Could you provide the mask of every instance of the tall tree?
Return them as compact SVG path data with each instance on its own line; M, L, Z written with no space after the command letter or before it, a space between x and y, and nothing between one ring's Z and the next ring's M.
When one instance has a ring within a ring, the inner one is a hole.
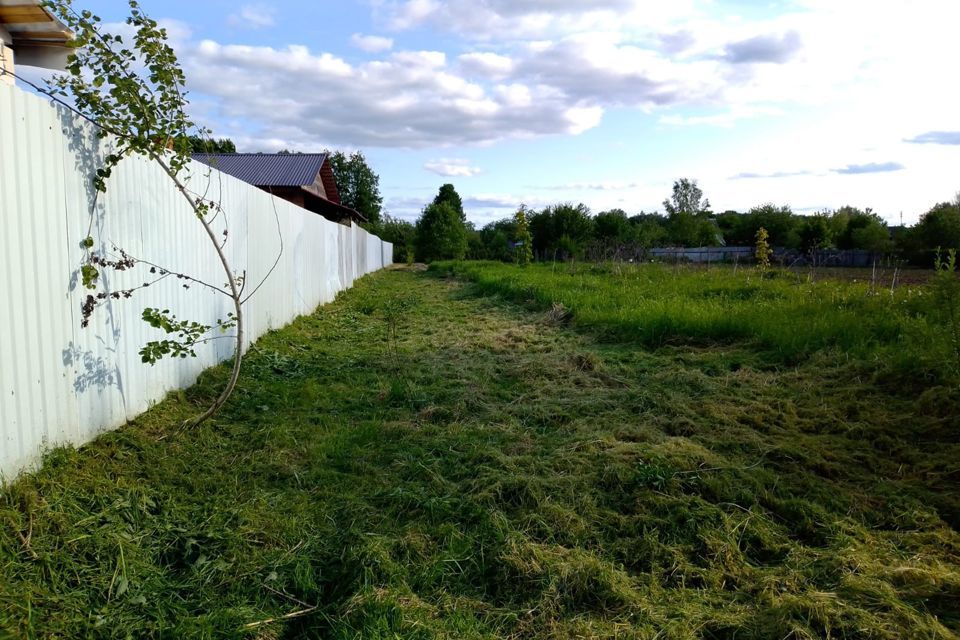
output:
M379 191L379 177L368 164L362 152L356 151L348 156L339 150L330 154L330 159L342 204L359 212L366 217L370 224L375 224L380 221L382 206L382 197Z
M433 201L434 204L447 203L456 211L463 222L466 223L466 218L461 198L452 184L447 183L441 186L437 195Z
M679 214L699 215L709 213L710 207L709 200L703 197L703 191L699 188L696 180L684 178L674 182L671 197L662 203L669 217Z
M673 183L672 196L663 202L667 215L671 241L681 246L701 246L722 243L719 230L709 218L710 212L710 204L695 180L683 178Z
M418 259L426 262L445 259L463 259L467 250L467 229L455 208L448 202L432 203L425 208L416 225L416 252Z

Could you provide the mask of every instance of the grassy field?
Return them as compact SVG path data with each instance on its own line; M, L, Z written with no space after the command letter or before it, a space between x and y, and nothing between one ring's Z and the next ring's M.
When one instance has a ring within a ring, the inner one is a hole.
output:
M14 637L469 638L951 638L960 636L960 456L957 388L922 290L898 292L889 302L854 285L814 284L721 272L693 276L653 267L640 269L447 265L430 273L396 270L368 276L330 306L258 341L235 396L215 421L180 434L176 426L216 392L228 372L221 366L129 425L79 450L54 450L42 467L0 491L0 630ZM452 267L475 283L447 275Z
M591 264L539 264L523 270L503 263L470 262L435 266L471 279L486 293L498 294L541 309L561 304L576 325L605 340L633 342L652 348L673 344L699 345L742 344L759 353L767 362L785 365L804 363L817 354L826 354L836 360L858 361L873 378L885 379L893 386L922 390L960 382L960 361L953 352L949 327L932 298L929 287L913 285L889 289L889 282L873 287L867 282L846 282L831 278L810 281L798 272L772 270L761 275L755 268L716 267L712 268L657 265Z

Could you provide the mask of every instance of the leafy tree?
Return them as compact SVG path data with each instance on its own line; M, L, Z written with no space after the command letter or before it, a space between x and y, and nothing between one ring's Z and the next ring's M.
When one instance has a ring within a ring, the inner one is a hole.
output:
M629 219L634 229L633 234L634 240L637 246L644 248L650 248L662 246L668 243L668 232L666 219L661 215L656 213L650 214L643 213L633 216Z
M221 211L220 204L188 190L183 172L188 165L192 149L191 137L202 133L186 113L186 79L173 50L168 44L166 31L141 10L136 0L129 0L130 15L125 21L135 34L127 43L122 37L103 31L101 19L90 12L73 10L70 0L56 0L45 3L75 34L73 51L68 58L67 73L48 79L45 93L94 124L100 137L111 137L110 149L91 179L96 191L106 191L112 171L129 153L145 156L160 167L193 211L198 224L197 231L208 239L223 271L222 287L213 285L169 266L151 266L151 282L123 291L98 290L103 270L129 270L142 262L119 246L114 249L120 257L111 257L105 248L97 249L91 236L83 241L87 259L81 268L82 284L91 291L81 309L83 327L98 307L112 298L129 298L134 292L171 276L228 296L234 310L215 324L221 330L235 329L235 349L230 377L220 394L206 410L189 422L196 425L210 417L226 402L235 387L243 358L244 325L242 279L231 267L224 246L227 236L212 226ZM205 341L214 326L177 318L168 311L145 307L142 320L165 333L167 338L148 342L139 350L143 362L153 364L161 358L195 356L195 347Z
M474 223L467 221L465 225L467 241L467 251L465 257L472 260L486 259L486 249L481 231L476 229Z
M192 153L236 153L236 148L234 142L228 138L219 138L219 139L198 135L189 135L187 137Z
M855 249L861 249L879 253L884 253L892 249L889 230L885 221L869 209L862 211L849 207L844 207L833 214L833 227L836 234L835 243L838 248L846 250Z
M684 178L674 182L671 198L662 202L669 217L679 214L701 215L709 213L710 205L709 200L704 198L696 180Z
M808 254L817 250L825 248L831 245L831 230L828 221L828 215L825 213L817 213L804 219L801 224L798 232L799 240L799 249Z
M667 215L670 240L680 246L700 246L717 244L720 239L718 229L709 218L710 214L710 205L696 181L683 178L674 183L671 197L663 202Z
M788 205L779 206L769 203L751 208L746 214L736 214L731 218L724 215L724 225L727 229L724 234L727 244L737 246L749 246L754 243L757 232L761 227L767 231L769 245L780 247L798 248L800 244L799 229L802 221L792 211Z
M872 221L865 226L857 228L852 231L851 238L854 248L869 251L876 254L886 254L891 252L893 248L893 244L888 227L884 224Z
M535 252L543 257L551 259L555 257L562 259L578 256L592 237L594 227L589 208L582 204L574 205L571 202L552 206L531 214L529 221L530 229L533 239L533 247Z
M849 244L849 237L844 237L849 223L852 219L864 216L864 211L848 205L845 205L836 210L829 216L828 220L834 244L838 249L848 249L852 248Z
M468 246L467 231L466 227L455 208L448 202L432 203L425 208L416 225L416 252L418 259L426 262L445 259L464 259Z
M440 187L439 191L433 202L434 204L447 203L457 212L461 220L466 224L466 218L461 198L452 184L446 183Z
M515 227L515 244L514 253L516 262L522 266L528 265L532 260L532 238L527 221L525 206L521 205L514 217Z
M342 204L359 212L366 217L370 223L377 223L380 219L382 207L382 197L379 190L379 176L373 171L360 151L356 151L348 156L339 150L330 154L331 165L337 185Z
M929 266L933 265L933 256L938 247L945 252L952 248L960 251L960 200L952 202L943 202L935 205L929 211L922 215L918 223L904 234L900 244L901 248L908 259L913 263L918 265Z
M517 236L516 222L514 218L506 218L486 224L479 232L482 244L482 258L503 261L511 261L513 257L511 243Z
M627 243L634 239L634 228L625 212L621 209L612 209L612 210L601 212L594 217L594 234L598 241L609 243Z

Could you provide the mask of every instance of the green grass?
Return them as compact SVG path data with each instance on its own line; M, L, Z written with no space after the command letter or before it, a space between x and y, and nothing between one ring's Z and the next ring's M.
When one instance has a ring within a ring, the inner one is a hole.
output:
M484 292L504 295L516 301L543 307L558 303L570 310L574 324L608 340L633 341L652 347L674 344L705 345L721 343L744 343L762 352L768 361L789 365L804 362L817 353L832 349L838 359L859 359L874 373L887 377L894 385L926 388L933 384L957 382L960 378L943 320L926 286L908 285L889 290L889 282L871 285L830 279L810 282L805 274L774 270L761 274L754 268L686 268L682 266L605 264L536 264L525 270L501 263L468 262L436 264L435 269L453 271L474 281Z
M591 307L553 287L550 270L503 268L510 287L494 287L493 266L480 266L471 276L492 278L479 284L410 271L390 271L365 278L334 303L257 342L233 399L215 421L181 434L175 425L211 398L228 374L221 366L128 425L78 450L56 449L38 472L23 476L0 493L0 630L14 637L483 638L948 638L960 635L960 515L957 389L930 379L919 393L903 393L865 374L874 348L869 340L813 343L788 366L772 359L779 335L652 333L630 330L616 274L556 275L597 279L620 321L604 326L599 291ZM734 286L720 273L684 290L709 306L731 296L705 292ZM749 300L765 299L790 283L753 280ZM522 308L493 293L540 300L541 309ZM547 307L557 301L569 307L574 327Z

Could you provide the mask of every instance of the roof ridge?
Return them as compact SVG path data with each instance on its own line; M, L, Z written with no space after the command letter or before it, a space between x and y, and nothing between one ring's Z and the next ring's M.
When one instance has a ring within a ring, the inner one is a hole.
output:
M194 151L190 155L202 155L211 156L215 155L234 156L279 156L284 157L289 156L294 157L330 155L328 152L281 153L275 152L216 152Z

